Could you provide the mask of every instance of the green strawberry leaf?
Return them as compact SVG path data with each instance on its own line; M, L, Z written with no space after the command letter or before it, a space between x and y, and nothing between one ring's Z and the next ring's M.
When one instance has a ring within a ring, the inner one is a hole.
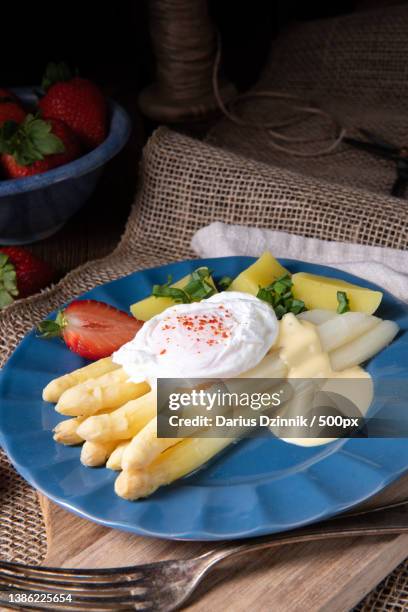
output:
M44 159L48 155L65 152L65 147L61 139L52 133L52 124L29 113L21 124L10 121L5 122L0 131L0 153L6 153L13 156L16 162L20 165L25 166Z
M61 81L67 81L72 78L72 74L70 69L66 63L62 62L59 63L51 62L47 65L42 81L42 87L45 92L54 84Z
M12 303L18 295L17 281L16 272L14 266L10 261L8 255L0 252L0 309Z
M60 337L63 329L67 324L63 311L58 311L57 315L55 320L45 320L38 324L37 329L41 338L48 339L56 337Z
M43 156L57 153L61 153L65 151L65 148L62 142L57 136L52 133L52 125L42 119L34 118L29 125L29 134L30 142L34 150Z

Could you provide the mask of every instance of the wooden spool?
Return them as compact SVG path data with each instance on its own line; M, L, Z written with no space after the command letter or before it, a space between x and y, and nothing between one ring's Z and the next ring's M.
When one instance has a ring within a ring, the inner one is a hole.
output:
M139 104L144 114L156 121L174 123L201 119L219 108L214 94L212 81L217 48L217 34L208 12L207 0L150 0L149 4L151 37L156 61L156 81L142 92L139 97ZM236 95L235 86L221 79L219 86L221 99L226 102Z

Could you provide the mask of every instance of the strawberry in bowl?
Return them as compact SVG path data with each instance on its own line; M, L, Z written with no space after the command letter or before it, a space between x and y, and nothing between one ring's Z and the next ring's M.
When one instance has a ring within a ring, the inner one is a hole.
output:
M62 64L49 64L43 82L43 88L48 93L39 101L39 107L44 118L58 119L68 125L87 149L92 149L101 144L106 139L107 109L106 100L98 86L90 80L77 76L72 76L66 65Z
M20 124L13 122L3 127L0 133L0 148L1 152L0 163L4 173L9 178L21 178L45 172L74 160L81 155L81 146L74 132L63 122L57 119L43 120L28 114Z
M56 232L87 200L93 191L106 163L122 149L130 134L130 120L124 109L112 100L107 100L95 84L80 77L72 77L57 70L58 76L51 69L52 82L48 71L48 80L44 80L47 89L40 98L30 87L11 90L0 89L0 244L7 245L23 244L40 240Z

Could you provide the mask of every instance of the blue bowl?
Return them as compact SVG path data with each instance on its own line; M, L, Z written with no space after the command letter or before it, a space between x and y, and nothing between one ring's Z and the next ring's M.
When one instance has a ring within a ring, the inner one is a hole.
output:
M131 130L130 118L122 107L110 100L110 126L108 134L104 142L92 151L73 161L50 171L27 178L0 181L0 244L7 245L24 244L44 239L59 230L64 224L86 201L93 191L106 163L120 151L127 141ZM36 103L37 97L31 88L22 88L14 90L23 102L29 106Z

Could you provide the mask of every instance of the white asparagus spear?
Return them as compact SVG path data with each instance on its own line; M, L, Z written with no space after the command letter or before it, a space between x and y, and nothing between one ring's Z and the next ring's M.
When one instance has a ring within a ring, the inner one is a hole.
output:
M89 417L82 416L66 419L57 424L54 430L54 434L53 439L57 442L66 445L75 445L84 442L84 438L78 434L78 427ZM113 409L107 409L106 412L111 412Z
M337 314L335 311L323 309L314 309L305 311L297 315L297 318L308 321L316 325L320 325L329 320L337 316Z
M365 313L349 311L343 314L339 314L325 322L319 325L317 329L323 350L326 352L330 352L351 341L357 338L376 326L382 321L379 318Z
M62 414L70 416L90 416L102 410L112 408L116 408L148 392L150 388L146 382L138 383L129 382L127 373L121 367L100 377L88 380L65 391L61 396L56 406L56 411Z
M113 451L107 460L106 467L112 470L119 471L122 469L122 461L123 453L125 449L128 445L130 441L126 441L120 442L116 448Z
M180 438L157 438L157 417L153 417L139 433L134 436L123 453L122 460L122 469L133 470L139 469L148 465L164 451L179 442Z
M106 357L108 358L101 359L88 365L50 381L43 391L43 400L49 402L57 402L64 391L89 379L101 376L120 367L119 365L113 363L111 357Z
M128 439L134 436L154 418L156 414L156 391L150 390L149 392L134 400L128 402L110 413L92 416L85 419L78 427L78 433L84 440L106 442L110 440L123 440Z
M111 454L114 450L117 444L117 441L112 441L103 443L99 442L92 442L86 441L82 446L80 458L82 464L89 467L96 467L104 465Z
M115 482L115 492L121 497L131 500L150 495L158 488L163 485L167 485L193 471L204 464L234 441L234 438L189 438L183 440L162 454L151 464L143 470L132 471L124 470L120 473Z
M387 320L383 321L367 332L359 337L333 351L329 355L333 370L341 371L363 363L372 357L388 345L394 338L398 332L399 328L395 322Z
M287 373L287 368L283 362L279 357L279 352L275 350L267 354L260 363L250 370L238 376L238 378L278 378L278 379L286 377Z
M57 442L66 445L76 445L82 443L84 440L77 432L78 427L83 421L86 417L75 417L59 422L53 430L54 432L53 439Z

